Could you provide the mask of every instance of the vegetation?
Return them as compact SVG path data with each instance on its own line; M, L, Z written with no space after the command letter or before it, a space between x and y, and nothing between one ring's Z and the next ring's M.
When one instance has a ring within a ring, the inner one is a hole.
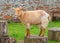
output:
M19 39L23 40L26 33L26 27L21 23L8 23L8 32L9 36L13 37L17 40L21 40ZM46 37L48 34L48 29L54 27L60 27L60 21L55 22L57 21L51 21L48 26L45 33ZM38 35L39 34L39 30L41 30L37 27L39 26L33 25L31 27L31 34ZM49 43L60 43L60 42L52 41L49 40Z

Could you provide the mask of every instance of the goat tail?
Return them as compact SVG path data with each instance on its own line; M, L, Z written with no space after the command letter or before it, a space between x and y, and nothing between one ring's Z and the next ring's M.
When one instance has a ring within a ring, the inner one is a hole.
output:
M51 20L51 16L48 16L48 20L50 21Z

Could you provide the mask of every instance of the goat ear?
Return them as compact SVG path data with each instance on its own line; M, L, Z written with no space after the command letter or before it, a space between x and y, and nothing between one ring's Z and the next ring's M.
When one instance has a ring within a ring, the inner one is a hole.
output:
M23 8L19 8L24 11L26 10Z
M23 8L19 8L22 10L23 10Z

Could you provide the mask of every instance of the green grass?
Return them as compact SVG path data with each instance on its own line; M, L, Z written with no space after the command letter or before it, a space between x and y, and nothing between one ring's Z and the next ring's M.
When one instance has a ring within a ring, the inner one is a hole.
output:
M8 23L8 32L9 36L13 37L17 40L21 40L19 39L23 40L26 33L26 27L21 23ZM60 21L54 22L51 21L48 26L45 33L46 37L48 34L48 29L54 27L60 27ZM39 35L37 34L39 34L39 30L40 30L36 25L32 25L31 28L30 32L31 30L31 34ZM49 40L49 43L60 43L60 42L52 41Z

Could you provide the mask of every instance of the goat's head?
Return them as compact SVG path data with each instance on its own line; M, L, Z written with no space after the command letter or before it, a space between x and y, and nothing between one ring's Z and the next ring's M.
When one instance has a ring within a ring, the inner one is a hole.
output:
M22 8L13 8L15 12L15 16L17 16L17 17L21 15L22 11Z

